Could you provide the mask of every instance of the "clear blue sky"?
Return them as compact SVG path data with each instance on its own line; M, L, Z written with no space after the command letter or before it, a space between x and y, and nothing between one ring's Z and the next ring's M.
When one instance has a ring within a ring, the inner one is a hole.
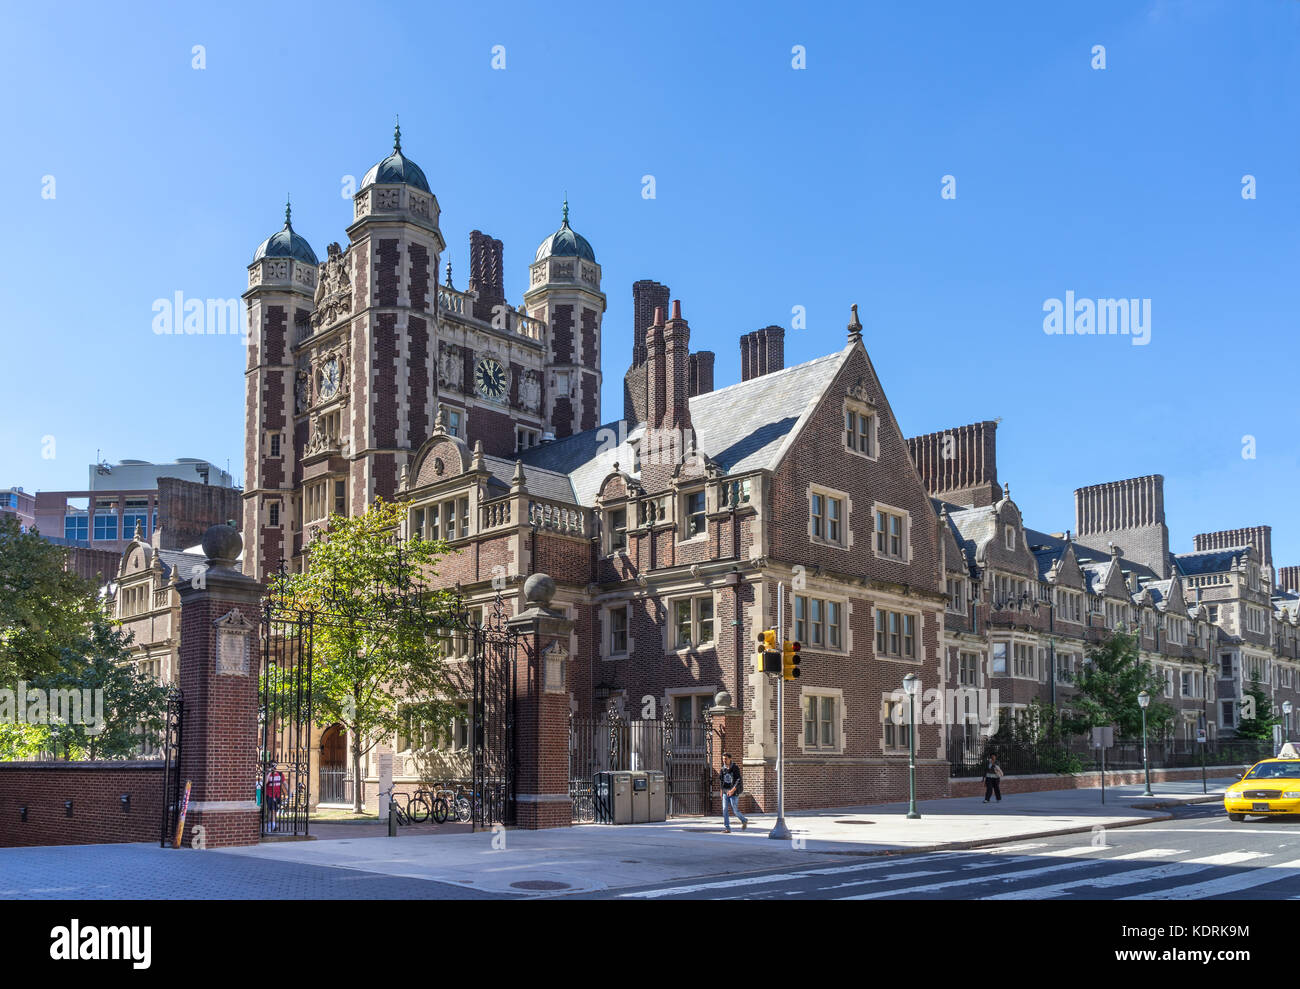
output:
M1162 472L1174 549L1189 549L1193 532L1269 522L1279 564L1300 563L1300 463L1296 421L1300 183L1300 1L963 2L836 4L834 13L788 4L684 4L93 4L11 5L0 45L6 235L0 239L0 297L7 322L0 380L7 422L0 438L0 487L79 488L93 459L208 457L242 477L243 349L229 337L157 337L151 330L154 299L238 297L255 246L280 226L286 192L293 194L295 225L322 258L351 218L340 186L389 152L394 113L401 113L404 150L423 167L438 198L458 285L465 281L468 232L476 227L504 240L509 300L519 302L533 250L555 228L566 189L574 227L590 239L605 270L604 419L617 419L630 347L631 281L650 277L670 284L691 323L693 346L717 351L717 384L738 380L738 335L807 308L808 329L787 331L788 364L841 348L850 303L859 302L871 353L905 434L1000 416L998 466L1032 527L1070 528L1076 485ZM1078 298L1151 298L1151 342L1044 334L1043 303L1072 289ZM942 176L955 176L957 199L940 198ZM492 46L505 45L506 70L491 69ZM806 46L807 69L792 69L792 46ZM641 198L644 174L656 176L657 199ZM1256 176L1257 199L1241 198L1244 174ZM1093 45L1106 46L1106 69L1091 68ZM192 69L192 46L205 46L206 69ZM1256 459L1242 459L1243 436L1255 437ZM44 175L55 177L55 199L41 198ZM56 457L43 459L43 437L54 436Z

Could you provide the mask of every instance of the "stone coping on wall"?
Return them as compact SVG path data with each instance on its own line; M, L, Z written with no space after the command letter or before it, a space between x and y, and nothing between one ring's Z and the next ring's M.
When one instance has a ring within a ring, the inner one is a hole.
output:
M118 771L123 770L162 770L166 764L161 760L118 760L68 761L0 761L0 772L7 769L16 770L65 770L69 771L90 770Z

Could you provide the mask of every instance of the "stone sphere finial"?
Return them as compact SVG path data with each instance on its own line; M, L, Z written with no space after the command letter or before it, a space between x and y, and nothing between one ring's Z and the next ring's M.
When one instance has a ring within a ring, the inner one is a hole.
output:
M243 547L242 537L232 524L217 524L208 528L204 534L201 544L209 565L233 567Z
M723 689L717 692L714 698L714 707L730 708L732 704L732 698L727 690Z
M542 573L537 573L528 577L524 585L525 598L528 604L543 608L548 608L556 590L555 582L549 575Z

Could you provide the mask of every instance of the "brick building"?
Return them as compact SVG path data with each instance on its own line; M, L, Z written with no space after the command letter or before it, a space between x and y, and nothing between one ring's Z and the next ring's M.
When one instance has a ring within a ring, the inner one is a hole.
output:
M569 705L575 715L670 710L679 718L698 718L719 702L740 708L741 737L726 742L744 764L748 789L766 807L775 795L776 684L753 668L756 633L776 624L777 583L787 584L785 628L804 645L804 676L786 691L787 800L792 808L903 799L907 791L908 733L896 713L903 676L915 671L927 689L996 688L1005 712L1043 698L1067 707L1086 649L1121 620L1141 627L1143 654L1164 670L1185 740L1203 708L1216 729L1230 734L1241 675L1266 651L1270 690L1292 696L1297 668L1295 594L1270 600L1272 567L1257 536L1224 534L1231 547L1171 554L1159 475L1078 489L1075 532L1049 534L1028 528L997 471L994 422L905 439L864 342L855 306L840 350L785 368L783 329L770 325L740 337L742 381L715 390L712 351L691 351L691 326L666 285L646 279L632 285L632 361L624 376L623 420L604 423L600 408L602 320L606 305L594 249L563 220L533 254L521 305L507 303L502 242L474 231L466 287L436 277L443 248L438 205L422 170L401 151L400 134L392 154L368 171L356 194L347 247L332 243L323 264L290 222L258 248L248 269L249 349L246 400L245 572L264 579L282 563L299 569L316 529L333 513L358 513L379 496L407 504L404 538L442 538L451 546L438 575L480 610L504 587L508 610L521 610L523 577L544 571L558 587L551 605L573 622L568 653ZM917 728L920 795L947 793L950 760L979 748L976 733L940 721ZM420 735L395 737L397 776L413 771ZM1232 683L1219 678L1232 654ZM463 725L447 745L465 745Z

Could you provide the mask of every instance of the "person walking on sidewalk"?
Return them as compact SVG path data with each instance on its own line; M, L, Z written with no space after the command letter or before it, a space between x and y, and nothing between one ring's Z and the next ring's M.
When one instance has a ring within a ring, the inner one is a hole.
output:
M733 809L741 822L742 831L747 828L748 820L741 812L739 806L739 796L743 790L743 780L740 768L732 759L731 754L723 752L723 769L721 774L722 794L724 821L724 833L731 833L729 811Z
M996 794L997 801L1001 802L1000 782L1003 775L1003 771L997 760L996 754L990 754L987 761L984 776L987 791L983 802L988 803L992 795Z

